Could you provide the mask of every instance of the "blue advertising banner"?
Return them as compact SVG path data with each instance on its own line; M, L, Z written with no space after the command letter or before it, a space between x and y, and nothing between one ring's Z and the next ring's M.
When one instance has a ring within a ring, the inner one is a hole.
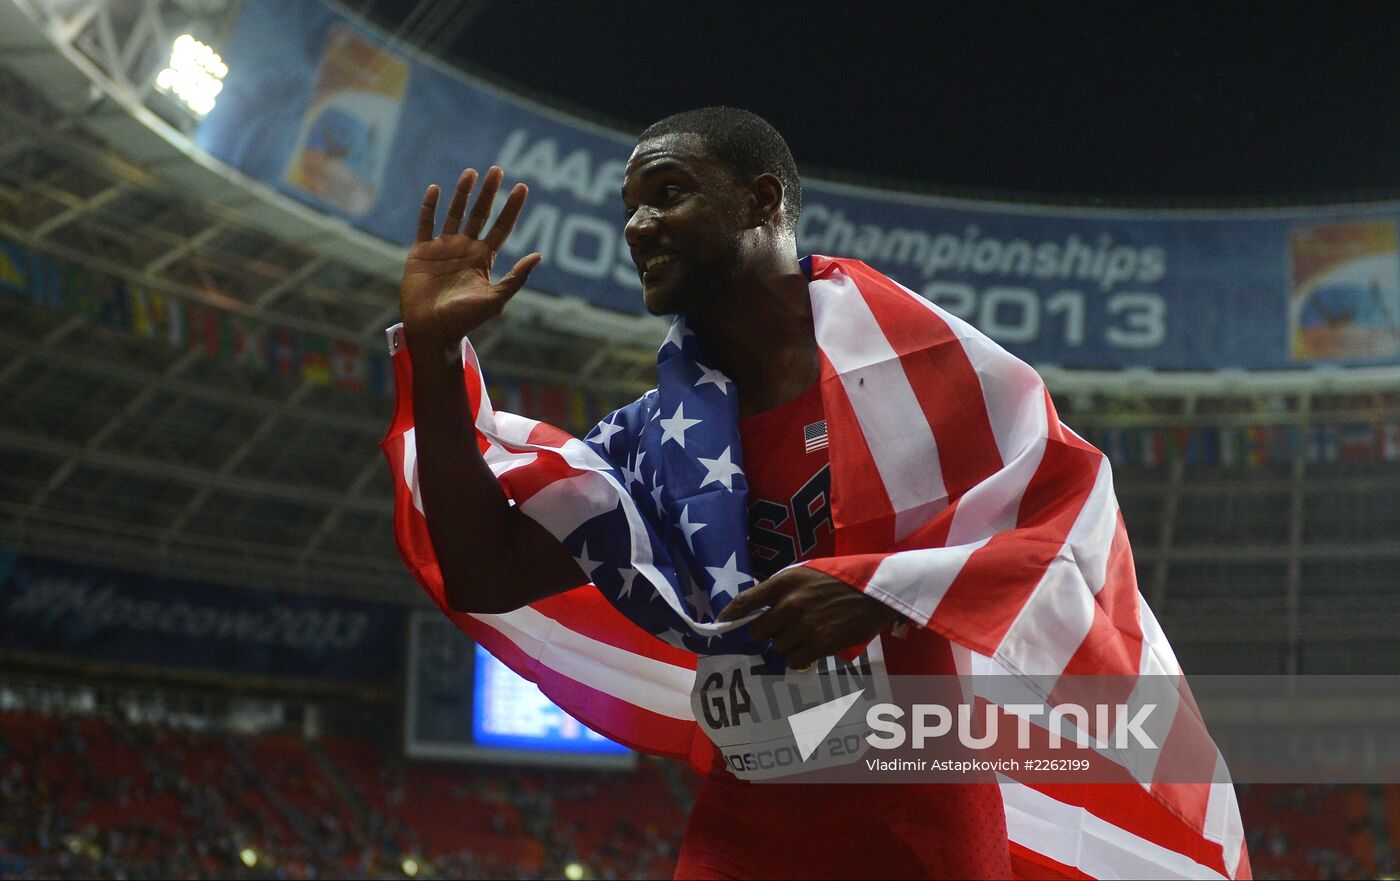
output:
M1032 363L1075 368L1248 369L1400 363L1400 206L1394 203L1227 212L1162 212L1029 206L927 197L808 179L798 234L800 251L860 258L972 323ZM625 312L641 312L640 286L623 239L619 186L632 138L546 109L460 74L318 0L248 0L223 55L230 68L225 88L195 138L212 155L294 198L393 242L409 241L421 195L430 182L451 186L463 166L499 164L532 187L531 202L507 248L509 257L537 249L545 255L531 286Z
M194 583L0 553L0 650L46 654L83 659L245 675L387 684L397 676L403 651L405 610L396 606L350 602L312 595Z

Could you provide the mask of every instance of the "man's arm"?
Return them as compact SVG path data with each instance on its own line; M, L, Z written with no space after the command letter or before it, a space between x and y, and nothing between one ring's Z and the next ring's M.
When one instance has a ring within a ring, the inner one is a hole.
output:
M442 231L434 236L439 190L435 184L428 189L421 208L415 242L409 254L400 293L404 332L413 369L413 403L419 482L425 519L441 572L448 606L460 612L503 613L589 581L560 542L509 502L478 448L465 391L460 341L502 311L540 260L540 254L526 255L494 285L490 278L492 263L516 222L528 192L523 184L515 184L492 230L480 236L504 173L495 166L488 171L481 192L459 232L477 174L473 168L464 172L451 199Z

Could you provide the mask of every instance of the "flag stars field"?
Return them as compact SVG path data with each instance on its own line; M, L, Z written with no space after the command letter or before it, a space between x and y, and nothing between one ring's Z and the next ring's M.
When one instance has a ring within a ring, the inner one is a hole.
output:
M612 439L616 434L622 432L622 428L610 420L598 423L595 429L597 436L593 438L590 438L590 442L599 445L606 451L610 450Z
M707 367L702 364L696 364L702 373L700 377L694 384L695 388L707 383L712 384L727 396L730 381L721 371L712 369Z
M619 590L618 595L619 599L630 597L633 585L633 581L638 573L636 569L628 567L619 567L618 573L622 581L622 586Z
M594 580L594 573L603 565L602 561L590 560L587 542L585 541L581 549L580 555L575 558L577 563L591 581Z
M732 599L736 597L742 585L754 581L752 577L737 568L737 553L731 553L727 563L722 567L705 566L706 570L714 580L713 590L715 594L722 594Z
M693 554L694 550L693 535L708 524L701 522L691 522L689 518L689 506L685 505L682 510L677 527L683 531L687 544Z
M686 337L693 337L694 333L688 329L684 321L678 319L673 322L662 345L663 349L667 344L675 345L679 348L683 348L683 342Z
M641 468L646 452L641 450L634 458L631 465L620 469L622 475L629 489L633 483L644 483Z
M731 460L731 447L726 447L719 457L715 458L698 457L698 462L706 469L706 473L700 483L701 488L711 483L720 483L725 489L733 491L732 480L735 475L742 475L743 469Z
M700 419L689 419L684 416L684 401L677 405L676 411L671 418L659 420L663 429L662 444L668 441L675 441L681 448L685 448L685 434L687 430L702 423Z

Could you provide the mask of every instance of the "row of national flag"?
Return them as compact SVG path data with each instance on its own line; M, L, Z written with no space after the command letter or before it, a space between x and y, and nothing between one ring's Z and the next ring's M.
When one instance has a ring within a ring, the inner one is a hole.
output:
M1106 454L1114 464L1157 467L1182 459L1185 465L1206 465L1260 467L1289 464L1301 458L1310 463L1369 461L1400 462L1400 419L1375 420L1305 425L1270 425L1235 427L1201 426L1165 428L1101 428L1084 432L1087 440Z
M74 310L101 325L254 370L271 371L291 379L391 397L394 392L391 360L377 347L369 351L355 342L333 339L309 332L272 326L221 308L157 290L0 238L0 293L25 298L38 305ZM497 376L490 392L493 399L512 412L523 412L582 434L623 400L611 401L596 393L564 385Z

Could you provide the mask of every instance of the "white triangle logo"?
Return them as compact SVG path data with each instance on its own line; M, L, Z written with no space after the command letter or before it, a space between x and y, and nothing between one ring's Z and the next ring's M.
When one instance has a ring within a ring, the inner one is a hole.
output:
M855 692L791 715L787 719L800 753L802 761L806 761L839 722L846 713L861 697L865 688Z

